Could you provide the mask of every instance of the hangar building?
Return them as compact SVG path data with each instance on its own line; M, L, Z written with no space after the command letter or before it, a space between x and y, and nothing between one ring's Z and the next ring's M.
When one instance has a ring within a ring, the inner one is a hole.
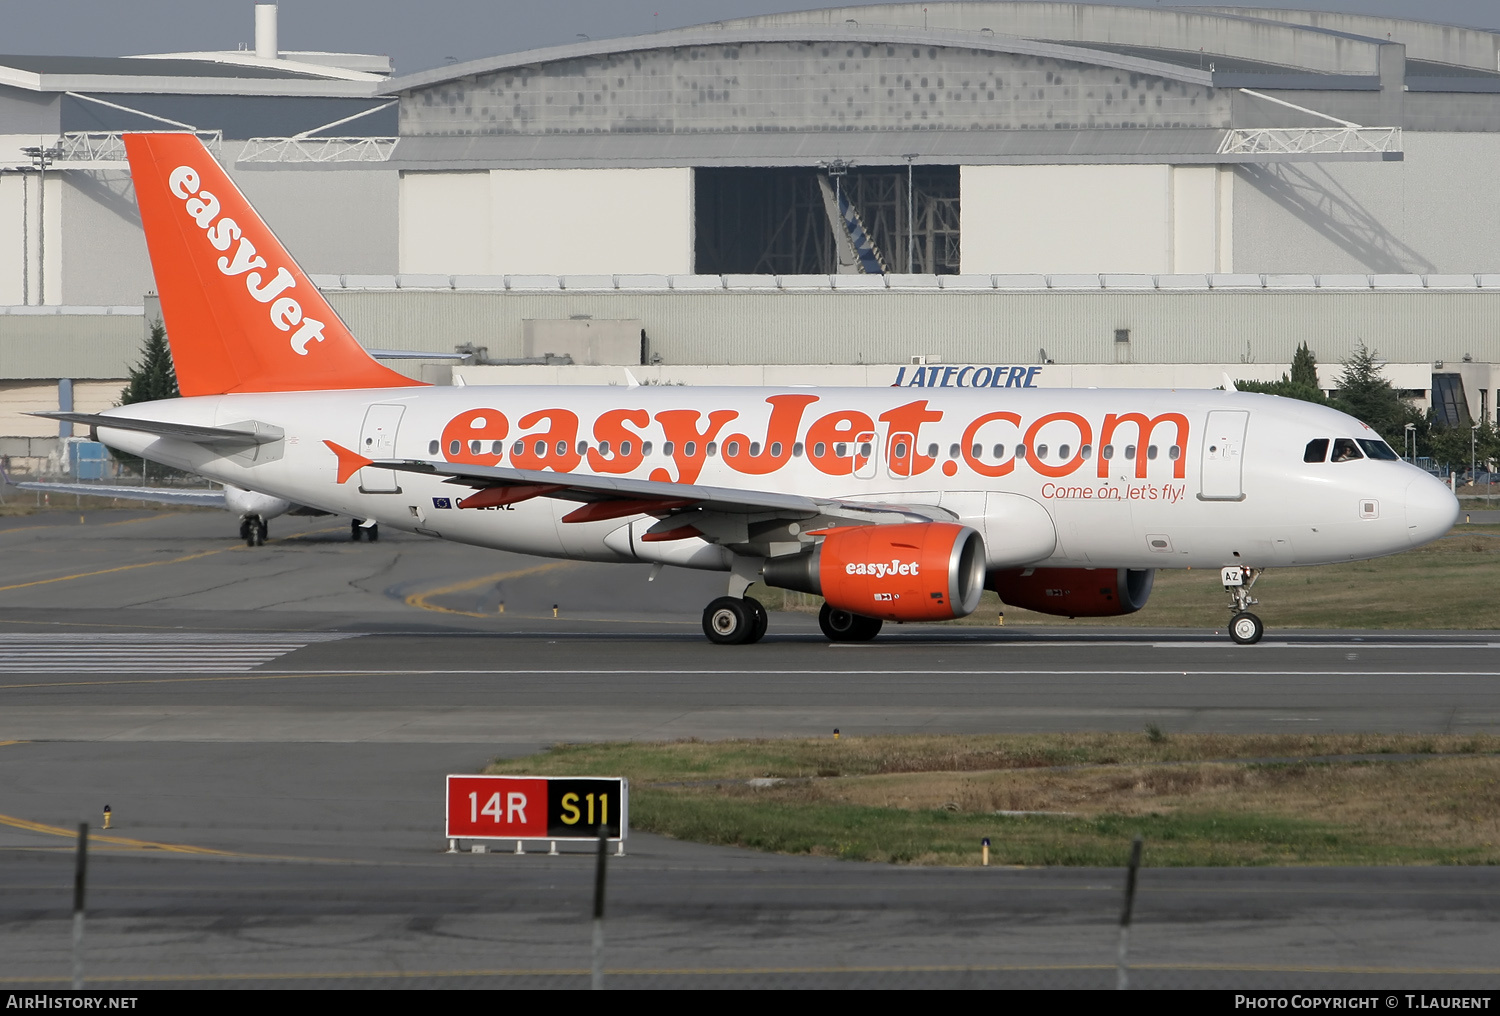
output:
M823 379L875 384L919 356L929 363L1041 366L1054 383L1165 384L1280 373L1300 340L1333 365L1361 340L1390 361L1394 380L1459 424L1493 413L1500 376L1491 308L1500 309L1500 183L1489 169L1500 155L1500 33L1386 18L1244 8L1143 8L1024 1L870 5L790 13L518 53L397 76L383 57L281 52L263 21L255 50L113 59L0 57L0 302L0 396L5 408L48 399L62 376L102 398L137 354L152 284L117 135L125 129L197 129L371 347L446 352L467 343L492 377L594 378L589 363L643 364L669 380L730 378L690 366L756 369L801 364ZM52 437L33 433L0 451L35 456ZM441 379L442 365L408 361L410 369ZM0 433L30 425L7 413Z

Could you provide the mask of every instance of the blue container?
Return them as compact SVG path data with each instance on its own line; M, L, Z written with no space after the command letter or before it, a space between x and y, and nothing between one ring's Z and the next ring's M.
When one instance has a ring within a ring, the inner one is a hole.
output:
M109 459L108 449L101 442L87 441L76 441L69 444L70 470L78 481L102 480L106 478Z

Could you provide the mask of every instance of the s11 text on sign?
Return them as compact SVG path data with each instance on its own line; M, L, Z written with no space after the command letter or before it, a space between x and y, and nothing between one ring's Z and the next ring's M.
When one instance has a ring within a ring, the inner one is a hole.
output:
M451 775L447 777L447 837L457 839L595 839L602 825L609 840L622 840L626 834L628 823L628 781L622 778L570 777L524 777Z

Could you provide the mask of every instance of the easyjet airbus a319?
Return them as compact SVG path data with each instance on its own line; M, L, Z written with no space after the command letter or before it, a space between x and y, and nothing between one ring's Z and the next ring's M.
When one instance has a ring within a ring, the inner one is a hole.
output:
M822 595L821 627L831 640L872 639L885 621L949 620L974 611L986 587L1008 604L1075 618L1125 614L1145 605L1156 568L1218 568L1231 597L1233 640L1251 644L1263 634L1250 589L1262 569L1370 558L1402 551L1443 536L1456 520L1458 504L1445 485L1403 461L1367 426L1331 409L1286 399L1229 391L846 388L784 389L661 387L437 387L421 385L371 360L207 150L191 134L142 133L124 139L183 398L86 414L49 414L90 425L107 445L247 490L394 528L478 546L554 557L717 570L727 574L726 595L706 605L702 624L707 638L722 644L753 643L766 631L767 611L744 592L755 582Z

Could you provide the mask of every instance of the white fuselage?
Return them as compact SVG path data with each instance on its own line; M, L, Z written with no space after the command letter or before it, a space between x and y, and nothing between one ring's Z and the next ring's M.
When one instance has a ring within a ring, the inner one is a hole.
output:
M1445 485L1405 462L1374 459L1304 462L1305 447L1314 439L1380 439L1360 422L1328 408L1267 396L1218 391L807 389L644 387L480 387L476 386L208 396L123 407L110 414L222 427L254 420L284 429L285 439L232 455L176 439L101 426L98 436L112 447L267 495L462 543L531 554L598 561L656 560L693 567L728 568L728 552L697 539L643 545L628 537L652 517L566 524L560 519L578 503L541 497L499 509L458 509L469 489L429 475L369 468L341 485L327 439L375 460L458 461L947 509L984 533L991 567L1284 567L1368 558L1405 550L1446 533L1458 506Z

